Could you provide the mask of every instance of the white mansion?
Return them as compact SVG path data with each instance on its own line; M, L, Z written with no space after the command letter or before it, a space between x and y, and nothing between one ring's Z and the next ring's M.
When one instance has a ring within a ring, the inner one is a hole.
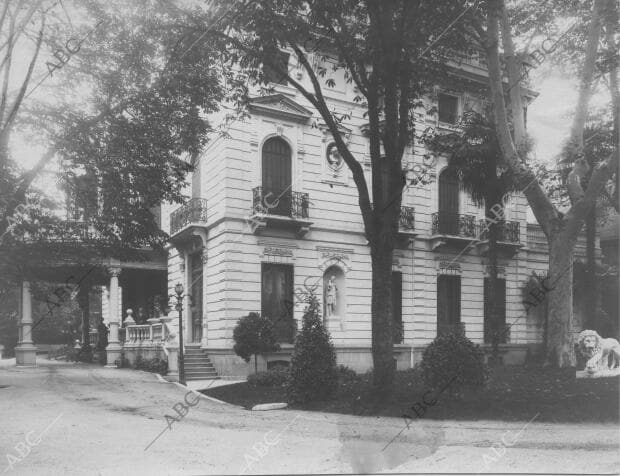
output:
M274 320L282 351L261 358L261 367L290 358L294 332L291 320L301 321L305 289L316 286L326 324L336 347L338 362L361 372L371 368L371 266L355 186L349 170L335 151L332 137L312 106L293 88L276 82L268 95L257 95L250 105L251 118L231 124L227 137L215 138L197 159L188 192L191 197L185 206L162 211L162 228L171 235L168 259L168 295L179 281L189 294L184 315L184 339L188 348L197 347L208 356L219 376L246 375L252 368L233 353L233 329L240 318L255 310ZM441 158L430 171L430 184L406 188L402 200L399 245L393 256L392 279L394 300L395 356L399 370L414 366L424 348L439 333L459 326L475 343L489 343L485 322L485 281L488 275L487 243L483 224L484 210L475 206L456 180L444 171L447 161ZM533 271L543 272L548 268L546 240L538 225L527 223L527 203L521 194L511 196L502 233L500 267L502 308L508 330L502 349L505 362L523 362L529 349L542 341L541 309L531 309L526 316L522 287ZM336 86L324 90L335 111L353 116L340 130L355 157L363 164L369 184L371 169L362 108L353 101L354 88L335 73ZM460 91L437 91L427 104L437 106L437 114L417 113L416 131L431 127L450 131L466 108L476 108L481 103L464 88ZM486 69L474 56L454 69L469 81L486 82ZM425 148L417 142L407 148L402 164L421 163ZM308 81L291 56L289 65L299 81ZM576 254L584 254L581 241ZM293 310L283 303L295 302Z
M315 288L340 363L362 372L371 368L371 263L358 204L358 194L349 170L334 149L333 139L317 113L294 89L275 80L267 95L256 91L248 119L232 123L226 134L213 139L194 161L195 169L187 186L188 201L182 207L163 205L156 211L162 228L171 238L165 254L152 249L149 261L133 262L110 259L98 261L89 286L103 286L102 315L110 330L106 353L109 366L125 358L134 363L138 355L167 357L171 379L177 378L178 316L171 298L177 284L183 284L183 336L187 379L247 375L252 367L233 353L233 330L240 318L254 311L272 319L282 350L260 358L261 369L290 358L295 329L302 317L307 290ZM439 158L428 171L426 183L408 187L403 191L398 246L393 255L392 272L395 356L399 370L416 365L425 346L441 332L458 329L474 342L488 346L490 335L485 310L488 261L483 209L475 206L456 178L446 171L446 158ZM544 305L525 308L523 287L534 270L540 274L548 268L546 240L539 226L527 222L528 207L522 194L514 194L508 201L500 245L500 302L506 330L501 347L504 363L520 362L543 341ZM452 67L463 86L456 90L437 89L416 112L416 132L432 127L440 131L453 130L464 110L480 108L482 100L471 93L472 85L486 85L486 68L475 55ZM363 109L354 101L355 89L345 81L342 72L334 72L335 85L323 89L335 112L352 116L340 127L344 140L363 167L369 184L371 171ZM31 339L32 320L30 284L23 280L19 343L16 350L18 364L34 364L36 348ZM403 166L413 170L424 161L425 147L416 140L404 153ZM283 55L296 79L304 84L308 79L288 54ZM89 269L68 269L66 275L87 276ZM576 307L575 329L580 332L580 308ZM578 242L576 256L584 256L584 240ZM82 221L87 214L78 211L68 218ZM88 316L89 299L81 299L80 306ZM89 339L88 327L83 326L83 339ZM91 344L95 343L97 330L90 333ZM527 101L536 95L527 91Z

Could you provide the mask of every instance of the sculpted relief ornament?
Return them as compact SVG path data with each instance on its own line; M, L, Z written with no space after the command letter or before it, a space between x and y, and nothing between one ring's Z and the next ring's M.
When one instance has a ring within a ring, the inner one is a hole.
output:
M581 354L588 359L584 371L577 371L577 378L592 378L613 376L620 375L620 344L617 339L609 338L602 338L596 331L590 330L583 330L578 337L578 349Z
M338 152L336 144L333 142L327 146L326 151L326 159L329 167L332 171L337 172L342 168L343 164L343 160L339 152Z

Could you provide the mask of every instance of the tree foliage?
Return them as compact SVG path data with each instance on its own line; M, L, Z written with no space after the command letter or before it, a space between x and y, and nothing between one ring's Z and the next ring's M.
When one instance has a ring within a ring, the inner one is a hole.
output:
M337 387L338 379L335 350L328 332L322 322L318 300L314 294L308 298L308 305L304 312L301 330L297 336L291 362L290 377L287 390L289 401L303 403L309 401L326 399L333 395Z
M17 109L14 123L3 131L8 138L18 124L21 137L29 137L46 149L30 171L19 167L10 148L1 156L0 179L15 186L4 189L0 202L0 235L9 229L10 234L24 232L57 235L59 227L68 226L58 213L41 212L30 206L23 214L23 204L32 192L35 179L45 167L55 167L60 171L62 187L72 198L79 194L81 202L70 218L88 221L109 256L144 246L161 247L166 239L151 211L163 201L182 202L186 173L192 169L192 160L203 148L212 129L205 116L217 110L222 94L217 71L213 66L213 50L209 48L193 48L181 51L184 29L160 2L145 0L133 2L88 0L65 5L75 20L63 30L59 24L47 31L42 44L52 52L78 49L58 68L54 68L37 89L37 94L24 98ZM33 62L35 72L46 69L45 60L54 55L43 55ZM57 10L43 11L40 4L34 11L45 18ZM16 2L10 2L9 10L21 10ZM45 223L32 214L46 215ZM61 209L66 204L55 204Z
M233 349L235 353L247 362L249 362L252 355L256 356L263 353L278 351L280 347L273 329L272 322L267 318L262 316L258 313L252 312L247 316L242 317L238 322L233 331L233 339L235 343Z

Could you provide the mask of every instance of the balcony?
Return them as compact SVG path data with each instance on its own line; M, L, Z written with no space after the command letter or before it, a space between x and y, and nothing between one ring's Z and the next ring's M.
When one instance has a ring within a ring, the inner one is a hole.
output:
M34 243L38 242L51 243L84 243L93 242L101 239L101 235L95 228L92 222L84 221L72 221L70 220L46 225L31 232L27 232L15 239L23 243Z
M520 242L520 223L516 221L498 222L499 235L497 241L498 248L500 253L512 256L523 246ZM486 220L479 220L479 240L477 245L482 255L486 255L488 253L489 243L489 225Z
M170 214L170 242L177 243L187 241L195 235L197 230L202 230L206 227L207 221L207 203L206 199L198 198L194 198Z
M260 186L253 188L253 202L251 220L255 225L254 232L258 234L268 228L277 229L293 230L298 237L304 236L309 230L311 223L309 220L310 198L308 193L297 192L288 190L284 192L272 192Z
M453 245L462 246L464 242L477 241L477 226L475 216L442 212L437 212L432 214L431 247L434 250L439 247L445 245Z

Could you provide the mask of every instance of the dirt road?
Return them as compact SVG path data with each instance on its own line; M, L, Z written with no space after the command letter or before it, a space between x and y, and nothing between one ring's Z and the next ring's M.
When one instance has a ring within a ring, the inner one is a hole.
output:
M615 425L531 423L524 428L527 422L451 421L415 421L383 451L384 446L405 427L403 419L347 416L289 410L253 412L197 397L173 384L160 382L154 375L125 369L119 370L81 364L56 363L41 360L37 368L0 367L0 474L31 475L187 475L209 474L399 472L581 472L616 473L620 472L620 435Z

